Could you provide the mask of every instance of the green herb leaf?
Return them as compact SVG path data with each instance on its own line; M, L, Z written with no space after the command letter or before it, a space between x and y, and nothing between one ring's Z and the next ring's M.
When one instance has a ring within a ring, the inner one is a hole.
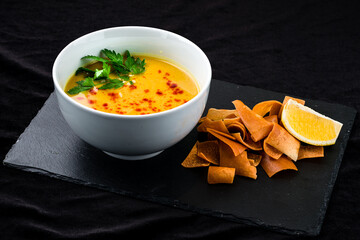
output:
M77 94L83 91L89 90L93 87L95 86L92 78L90 77L88 77L84 79L84 80L76 82L79 85L74 87L69 90L68 89L68 93L72 95Z
M130 70L128 69L123 65L121 65L113 64L113 67L117 73L119 75L123 74L126 75L130 73Z
M117 52L106 49L103 49L101 52L107 57L110 59L113 64L123 65L123 56L119 53L115 53Z
M139 74L145 71L145 60L141 61L140 58L134 58L134 57L130 55L129 51L128 50L125 54L128 56L125 62L125 66L128 68L131 73L135 74Z
M98 89L116 89L122 87L123 87L124 83L124 81L117 79L108 79L108 83L105 84Z
M108 78L111 71L111 66L107 64L104 61L103 65L103 69L101 70L96 69L94 75L94 80L97 80L104 79Z
M125 51L123 55L114 51L106 49L101 50L101 52L106 58L90 55L85 56L80 59L87 59L92 60L99 61L103 63L103 69L97 69L93 70L83 67L78 68L75 74L77 75L82 72L88 73L91 77L88 77L81 81L76 82L78 85L68 91L69 94L76 94L90 89L95 86L94 81L100 81L96 83L99 84L105 83L98 89L116 89L122 87L127 82L133 83L130 79L129 74L139 74L145 71L145 59L136 58L132 56L128 50ZM119 78L120 79L110 79L109 76L111 72L111 67L114 69Z
M94 75L95 71L92 70L84 67L80 67L76 70L75 75L77 75L83 72L88 73L91 75Z
M94 87L95 85L94 86L93 78L89 77L85 78L84 80L76 82L81 86L86 87Z
M95 56L89 55L83 57L80 59L87 59L94 60L107 63L109 62L107 59Z
M145 60L141 61L140 58L136 58L135 63L130 67L130 71L134 74L139 74L144 72L145 70Z

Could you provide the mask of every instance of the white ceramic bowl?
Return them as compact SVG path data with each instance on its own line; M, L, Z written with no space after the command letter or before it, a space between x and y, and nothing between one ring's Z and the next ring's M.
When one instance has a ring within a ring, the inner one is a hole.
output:
M152 157L175 144L185 137L195 126L204 111L208 96L212 74L210 62L202 50L190 41L179 35L160 29L145 27L116 27L97 31L83 36L73 41L62 50L55 60L52 72L55 89L60 109L65 119L74 132L83 140L110 155L122 159L131 160L144 159ZM200 87L200 91L198 95L186 103L173 109L158 113L137 116L112 114L91 109L78 103L69 97L64 91L65 84L76 69L85 64L81 58L86 55L97 55L105 48L121 52L127 49L131 52L151 54L170 59L184 67L194 76Z

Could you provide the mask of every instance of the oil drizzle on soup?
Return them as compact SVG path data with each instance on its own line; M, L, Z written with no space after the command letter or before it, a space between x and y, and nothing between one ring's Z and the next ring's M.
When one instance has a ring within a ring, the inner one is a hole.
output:
M75 95L68 95L78 102L93 109L105 112L126 115L142 115L155 113L165 111L181 105L185 103L197 95L199 91L198 85L191 75L171 62L159 58L144 56L139 56L141 59L145 58L146 64L146 69L144 73L129 76L134 85L126 84L121 88L115 89L97 90L101 85ZM65 88L65 92L77 85L76 82L84 79L84 74L71 76ZM93 70L102 68L102 63L98 62L85 67ZM111 73L109 78L117 78L117 74Z

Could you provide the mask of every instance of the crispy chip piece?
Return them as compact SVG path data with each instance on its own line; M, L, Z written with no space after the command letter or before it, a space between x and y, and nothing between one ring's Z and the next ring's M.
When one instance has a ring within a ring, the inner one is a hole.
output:
M230 133L225 133L215 129L209 128L207 128L207 132L209 132L209 133L215 136L216 135L212 134L212 133L216 132L214 133L218 133L217 134L232 140L236 140L235 136L234 138Z
M260 163L260 164L266 173L270 178L277 173L281 171L288 170L293 170L297 171L298 170L294 163L288 157L284 156L282 156L278 159L273 159L268 155L265 153L264 152Z
M246 128L242 123L238 122L234 122L232 123L226 125L227 124L225 124L228 130L230 133L239 132L242 137L245 137L246 133Z
M264 117L264 119L270 122L274 123L278 123L278 116L276 115L271 115Z
M254 106L252 110L259 115L263 117L268 113L270 114L268 115L277 115L279 112L282 105L282 103L278 101L274 100L267 100L269 101L264 101L259 103Z
M204 116L206 117L201 117L198 122L200 124L208 117Z
M247 157L247 151L243 151L240 155L236 156L233 155L231 149L225 143L221 142L219 143L220 159L220 166L227 167L231 167L235 168L235 174L238 175L255 179L257 178L257 170L255 166L252 166L248 158Z
M273 125L273 124L267 121L262 117L254 112L249 108L241 101L240 100L236 100L232 102L235 106L238 112L242 121L250 133L251 134L251 138L256 142L266 137L272 129Z
M298 160L308 158L313 158L324 157L324 147L322 146L305 145L301 145L300 148L298 156Z
M198 142L196 142L188 155L185 159L181 164L183 167L187 168L206 167L210 165L210 162L207 161L197 156L198 148Z
M295 161L297 160L300 147L300 141L295 138L285 129L278 124L274 124L274 126L272 130L264 141L265 142L276 149L283 153Z
M210 118L205 118L201 124L197 127L197 131L200 132L207 132L207 128L209 128L217 130L224 133L229 133L229 132L224 123L222 120L218 120L214 121L209 119Z
M218 120L222 120L226 118L233 118L238 117L238 114L236 110L235 109L231 110L227 109L222 109L210 108L206 116L209 119L214 121Z
M274 159L276 159L280 158L283 154L282 152L273 147L267 143L268 139L267 137L265 140L264 138L263 144L263 148L264 152Z
M209 141L199 142L198 145L198 150L197 155L201 158L213 164L218 165L219 165L220 156L219 153L219 147L217 139L216 141Z
M242 137L240 133L231 133L231 135L235 137L237 141L238 141L248 148L254 150L254 151L258 151L262 150L261 141L255 142L250 138L248 134L245 134L245 137Z
M235 168L224 167L214 166L210 166L208 169L208 173L207 180L209 184L220 184L218 183L232 184L235 176Z
M209 133L210 133L222 142L229 146L233 155L233 156L237 156L243 152L244 150L245 152L246 147L239 143L235 141L236 139L231 135L226 136L225 134L214 129L207 129ZM231 140L232 139L234 140Z
M262 157L262 155L249 152L247 152L247 156L251 164L252 165L256 167L257 166L260 164Z
M232 118L227 118L223 119L223 121L225 125L226 126L227 126L234 123L236 124L237 123L242 123L240 117L236 117Z
M282 115L283 108L285 105L289 100L290 99L291 99L303 105L305 105L305 100L300 99L288 96L285 96L281 107L278 114L278 117L281 118L281 113Z

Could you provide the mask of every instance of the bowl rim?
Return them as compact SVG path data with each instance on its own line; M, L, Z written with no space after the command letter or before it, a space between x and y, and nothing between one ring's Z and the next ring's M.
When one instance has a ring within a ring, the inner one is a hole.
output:
M63 48L57 56L53 64L52 71L52 75L53 81L55 88L60 95L68 102L73 105L85 111L102 117L109 118L116 118L137 119L152 118L159 117L163 115L167 115L185 108L191 104L195 102L208 92L207 90L210 89L210 86L212 78L212 70L210 62L208 58L204 52L194 43L188 39L180 35L170 31L162 29L152 27L140 26L121 26L115 27L106 28L94 31L81 36L72 41ZM124 115L104 112L90 108L79 103L69 97L64 91L61 87L57 79L56 75L58 63L68 48L80 41L92 35L98 34L102 32L119 30L120 29L145 29L153 31L157 31L161 33L172 35L193 46L197 51L205 60L206 67L209 69L208 78L203 87L201 87L199 93L195 97L191 99L187 102L181 105L171 109L160 112L143 115Z

